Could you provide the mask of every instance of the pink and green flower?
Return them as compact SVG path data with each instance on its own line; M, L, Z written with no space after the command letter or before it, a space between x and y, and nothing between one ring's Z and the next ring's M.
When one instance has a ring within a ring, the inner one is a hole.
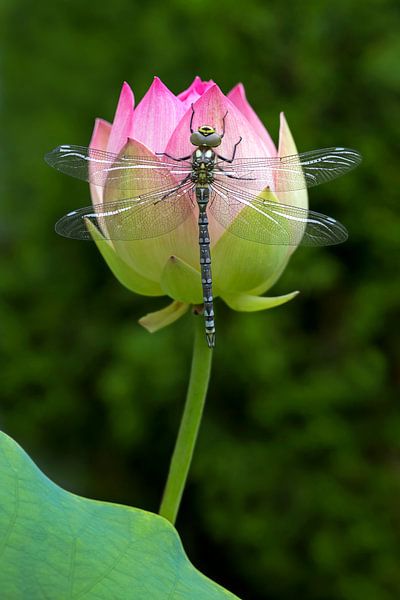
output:
M197 124L210 124L220 129L224 115L228 113L225 136L219 150L222 155L230 156L235 143L241 135L243 139L237 149L237 157L267 157L283 156L298 153L283 112L281 116L278 149L274 144L268 132L246 98L243 84L238 84L225 96L213 81L204 82L197 76L187 90L175 95L156 77L145 95L136 107L132 90L127 83L123 84L113 123L97 119L90 144L91 148L136 156L147 156L155 159L163 152L175 157L187 156L194 150L190 142L190 120L193 106ZM104 258L114 274L122 284L135 293L151 296L169 296L173 301L166 309L146 316L139 322L152 332L172 322L183 314L190 305L201 304L202 298L197 238L197 216L194 210L192 215L173 231L157 238L131 241L108 241L92 226L91 232ZM231 235L210 218L210 227L214 297L219 297L236 311L257 311L277 306L293 298L297 291L278 297L261 296L278 280L294 249L286 246L270 246L247 241ZM124 198L124 191L107 184L104 188L90 185L93 204L105 206L109 202ZM307 190L285 193L285 203L302 208L308 208ZM275 201L280 202L278 191L272 196ZM160 174L160 189L165 183L165 174L162 180ZM138 189L138 194L146 190Z

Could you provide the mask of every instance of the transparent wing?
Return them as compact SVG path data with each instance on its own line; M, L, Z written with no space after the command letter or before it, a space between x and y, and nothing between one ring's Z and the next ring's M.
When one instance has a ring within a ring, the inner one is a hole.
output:
M65 215L55 225L56 232L65 237L83 240L92 240L87 223L95 225L106 239L117 240L137 240L158 237L173 230L185 221L192 212L194 207L193 188L191 183L168 190L164 190L134 198L81 208Z
M87 147L68 145L61 145L45 155L45 161L55 169L73 177L101 186L112 183L115 187L127 190L136 190L144 185L148 190L160 188L160 179L173 175L179 181L185 178L191 171L190 162L177 160L163 156L158 159L147 156L139 157L134 157L119 155Z
M215 219L233 235L247 240L270 245L294 245L323 246L338 244L345 241L348 236L347 230L341 223L330 217L313 211L286 205L258 196L254 196L230 185L225 185L215 182L212 186L213 194L209 209Z
M237 184L256 189L258 180L267 181L271 190L281 192L297 190L321 184L341 176L359 165L362 159L360 153L353 149L341 148L326 148L284 157L262 158L239 158L230 163L220 160L217 164L216 176L220 181L234 179ZM266 186L262 184L260 189Z

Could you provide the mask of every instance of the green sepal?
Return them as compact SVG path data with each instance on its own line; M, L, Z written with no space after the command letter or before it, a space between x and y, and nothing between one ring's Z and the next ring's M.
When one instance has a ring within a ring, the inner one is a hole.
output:
M189 304L178 301L174 301L163 309L145 315L138 320L139 324L143 326L148 332L153 333L173 323L186 313L189 307Z
M203 302L203 296L201 284L201 275L198 271L176 256L171 256L167 261L162 272L161 277L160 284L165 294L182 302L190 304L199 304Z
M231 309L241 312L254 312L273 308L281 305L295 298L299 293L299 291L295 291L288 294L275 297L266 297L243 294L231 294L229 295L225 294L221 297Z
M4 433L0 433L0 520L1 558L0 581L1 598L5 600L59 600L69 598L81 598L87 600L108 600L114 599L136 600L233 600L238 598L203 575L191 564L185 553L177 531L166 519L150 512L116 504L92 500L67 492L48 479L36 466L18 444Z
M162 296L164 294L159 284L144 277L138 273L121 258L116 252L111 242L105 239L95 225L86 219L86 225L101 254L112 272L119 282L131 291L138 294L149 296Z
M283 112L281 112L280 117L279 142L278 151L278 156L280 157L297 155L298 151L294 139ZM281 203L300 208L307 209L308 207L308 194L306 185L304 182L304 187L297 190L293 190L289 192L278 192L276 193ZM288 258L296 250L295 246L288 247Z

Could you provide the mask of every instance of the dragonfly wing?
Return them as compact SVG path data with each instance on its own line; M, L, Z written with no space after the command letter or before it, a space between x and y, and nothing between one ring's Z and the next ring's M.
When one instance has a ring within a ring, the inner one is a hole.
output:
M362 159L358 151L351 149L338 147L316 150L284 157L260 158L237 158L231 164L223 161L218 161L217 168L217 178L221 181L229 182L231 179L237 185L261 191L267 184L272 191L283 192L296 190L321 184L341 176L359 165Z
M45 155L46 162L54 168L68 175L91 183L98 186L112 185L118 189L131 190L131 195L138 195L138 190L150 190L160 188L163 182L171 184L171 175L177 183L187 177L191 170L189 162L163 157L158 158L151 155L145 156L132 156L121 154L115 154L87 147L68 145L61 145Z
M139 197L111 202L101 205L97 205L81 208L64 215L56 224L55 229L57 233L65 237L83 240L92 240L87 225L88 221L96 226L106 239L130 241L157 237L165 234L173 230L185 221L193 211L194 203L192 185L187 183L186 185L143 195Z
M254 242L272 245L295 245L322 246L338 244L345 241L348 236L346 228L340 223L331 217L312 211L291 206L281 204L266 197L254 196L234 186L226 186L213 182L213 195L210 205L210 211L214 218L233 235Z

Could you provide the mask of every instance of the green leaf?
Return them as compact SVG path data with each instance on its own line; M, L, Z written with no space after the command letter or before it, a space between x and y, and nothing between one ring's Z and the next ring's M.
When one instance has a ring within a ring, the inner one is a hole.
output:
M237 597L222 588L197 571L186 557L176 530L168 521L157 515L134 508L82 498L64 490L49 480L34 464L24 451L9 437L0 432L0 582L1 598L8 600L60 600L70 598L101 600L233 600Z

